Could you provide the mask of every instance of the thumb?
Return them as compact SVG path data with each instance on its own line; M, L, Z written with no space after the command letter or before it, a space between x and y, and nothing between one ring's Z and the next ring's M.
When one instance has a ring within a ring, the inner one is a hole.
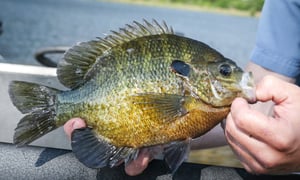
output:
M257 84L256 91L256 97L258 101L267 102L265 101L270 101L270 100L277 104L279 104L288 98L288 94L287 90L291 84L280 79L272 76L266 76Z
M74 129L78 129L81 128L86 127L86 125L84 121L85 120L83 120L79 118L74 118L72 119L71 119L65 123L64 128L64 130L69 139L71 139L71 135Z

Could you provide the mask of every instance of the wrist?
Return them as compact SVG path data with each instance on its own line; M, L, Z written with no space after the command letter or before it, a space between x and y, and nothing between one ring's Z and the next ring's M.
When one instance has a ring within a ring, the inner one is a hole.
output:
M264 68L263 67L259 65L254 63L255 62L249 62L246 67L245 70L247 71L251 71L253 74L254 79L255 83L258 83L264 76L269 75L276 77L283 80L287 82L294 83L296 82L295 78L293 78L277 73Z

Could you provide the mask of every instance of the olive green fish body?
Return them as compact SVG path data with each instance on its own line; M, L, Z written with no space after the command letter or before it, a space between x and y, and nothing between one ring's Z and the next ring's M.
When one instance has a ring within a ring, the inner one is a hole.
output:
M248 73L244 73L236 64L205 44L201 42L174 34L172 29L164 24L159 24L155 21L151 24L145 20L145 26L135 21L134 26L128 25L119 32L112 31L113 35L107 36L106 38L80 43L74 46L66 52L57 69L58 78L62 84L71 89L63 92L51 88L31 83L21 82L11 82L9 93L14 104L22 113L26 114L18 124L14 137L14 142L20 146L27 144L60 126L73 117L79 117L85 120L88 127L83 129L75 130L72 135L72 149L79 161L90 167L97 168L105 166L115 166L125 159L125 163L135 159L140 148L164 145L165 158L173 172L178 168L185 158L189 150L189 139L197 137L207 132L227 116L232 100L238 95L254 102L253 84L251 77Z
M221 110L222 116L215 121L211 121L209 116L200 116L197 118L190 118L195 113L182 117L177 117L170 122L166 123L154 112L145 110L134 105L134 96L147 93L156 94L176 94L183 97L183 89L180 81L170 67L173 60L181 60L188 63L192 60L200 59L202 61L209 61L211 56L215 58L223 58L218 53L210 54L212 50L202 43L197 41L171 34L163 34L137 38L137 39L112 48L101 57L95 66L94 73L89 82L73 92L68 92L63 94L64 98L66 102L60 102L60 96L58 96L58 121L64 122L74 116L80 117L84 118L91 127L99 134L116 146L139 147L161 144L172 141L185 139L205 132L226 116ZM68 111L63 107L65 103L73 105L72 110L76 112L64 114ZM194 128L196 124L201 124L195 127L200 127L203 122L210 128ZM202 106L206 106L203 102L194 102ZM178 131L178 130L183 128L186 132ZM156 136L160 134L161 139ZM59 113L62 108L62 114ZM80 101L79 105L76 101ZM220 112L212 112L215 114Z

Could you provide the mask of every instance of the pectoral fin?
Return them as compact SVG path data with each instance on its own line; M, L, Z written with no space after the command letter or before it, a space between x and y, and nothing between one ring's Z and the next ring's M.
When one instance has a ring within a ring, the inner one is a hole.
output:
M188 157L190 150L190 138L184 141L173 142L171 143L165 148L164 153L164 158L172 173L174 174L178 168Z
M135 96L132 96L132 101L135 106L138 106L138 108L143 110L145 113L149 114L153 114L157 116L156 118L162 120L166 122L176 119L178 117L185 115L187 112L183 106L184 102L184 97L176 94L168 94L150 93L147 93L143 94L139 94Z
M103 138L97 137L91 128L83 128L77 129L72 133L72 139L71 146L76 158L82 163L88 167L93 168L100 168L105 166L109 166L111 167L115 166L119 164L125 160L125 162L130 161L136 157L138 153L138 149L123 147L117 147L113 145L108 142Z

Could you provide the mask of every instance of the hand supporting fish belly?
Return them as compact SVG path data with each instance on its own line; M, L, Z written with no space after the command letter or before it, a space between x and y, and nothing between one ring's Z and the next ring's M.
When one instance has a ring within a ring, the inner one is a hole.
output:
M16 81L10 82L9 93L13 104L25 115L18 124L14 136L14 143L20 147L26 145L66 123L71 117L80 117L86 121L87 127L75 130L72 134L71 143L74 154L85 165L92 168L100 168L106 166L115 166L123 162L128 163L135 159L142 148L151 148L157 146L163 146L164 157L172 172L174 172L186 158L190 149L190 139L201 136L212 128L225 118L228 113L231 103L235 97L243 97L250 101L255 101L254 90L251 74L243 72L234 62L202 42L173 34L173 30L164 23L160 24L154 20L152 24L147 21L143 24L136 22L123 28L118 32L112 31L112 34L103 39L94 40L77 44L68 50L58 65L57 74L61 83L71 90L61 91L34 83Z

